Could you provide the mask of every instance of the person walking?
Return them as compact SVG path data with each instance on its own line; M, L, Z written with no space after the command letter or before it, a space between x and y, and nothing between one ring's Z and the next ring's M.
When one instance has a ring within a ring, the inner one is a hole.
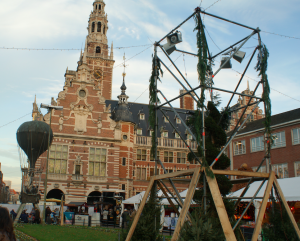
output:
M6 208L0 207L0 240L3 241L16 241L16 238L14 233L13 222L9 214L9 212Z
M14 220L16 218L17 214L14 210L13 208L10 213L11 214L11 218Z

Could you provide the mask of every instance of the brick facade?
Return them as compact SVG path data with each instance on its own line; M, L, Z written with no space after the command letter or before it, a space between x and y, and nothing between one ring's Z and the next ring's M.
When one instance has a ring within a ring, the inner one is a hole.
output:
M153 174L155 162L150 160L150 140L142 144L138 141L135 124L130 122L116 121L111 119L111 106L105 102L112 99L112 78L114 62L113 57L113 44L109 52L106 34L108 29L105 11L105 3L101 0L96 0L93 5L93 10L90 16L84 52L80 54L77 71L67 70L65 74L65 83L62 91L58 95L57 99L52 98L52 105L63 106L63 111L52 110L51 127L54 133L54 137L50 151L48 170L48 180L47 193L57 189L65 194L80 195L88 196L95 191L102 195L106 193L114 193L123 194L126 199L140 192L147 189L149 177ZM171 150L174 162L165 164L166 168L173 171L196 167L196 165L184 163L176 163L177 151L188 153L188 149L178 144L176 140L171 141L172 145L166 144L161 136L159 150L161 159L164 160L164 151ZM36 101L33 104L32 116L34 120L41 120L50 123L50 112L44 116L39 112ZM40 186L43 193L44 185L47 152L38 159L36 166L44 169ZM66 195L66 202L75 201L87 201L86 197ZM193 110L193 101L187 98L185 107ZM177 183L178 188L181 192L188 187L185 183ZM145 161L140 158L139 150L145 150ZM163 174L163 170L159 167L159 173ZM148 140L150 136L144 136Z

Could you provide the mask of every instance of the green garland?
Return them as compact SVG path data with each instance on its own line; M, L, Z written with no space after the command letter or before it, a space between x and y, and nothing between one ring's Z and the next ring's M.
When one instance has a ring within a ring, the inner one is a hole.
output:
M156 88L155 77L157 77L158 79L160 72L162 76L163 75L163 71L161 69L160 61L155 57L153 57L152 64L152 73L149 82L150 82L149 87L149 121L151 129L154 130L155 130L156 121L155 119L156 113L155 115L156 108ZM152 141L151 154L154 158L155 154L155 143L156 145L155 135L154 131L153 130L152 136ZM158 103L159 101L159 99L157 99Z
M259 52L258 56L258 60L257 64L255 68L259 72L259 76L261 76L261 80L263 84L263 95L262 97L265 104L265 119L264 123L265 127L265 132L269 138L270 136L271 138L271 107L270 92L270 88L268 80L268 77L266 73L267 72L268 62L269 53L267 48L264 44L259 47L261 51ZM272 139L270 138L268 145L268 155L270 155L270 146L272 143Z
M193 125L197 143L199 143L198 150L198 156L202 157L202 166L206 168L206 173L209 177L214 178L214 175L209 166L204 156L202 145L202 114L201 109L204 108L205 95L206 75L207 70L211 68L211 66L208 66L208 62L207 58L208 48L205 33L204 26L201 20L200 14L196 14L194 18L196 26L194 31L197 31L196 38L197 36L198 57L198 61L197 68L199 81L201 86L202 86L201 90L201 94L200 98L197 103L197 109L194 116L192 125Z

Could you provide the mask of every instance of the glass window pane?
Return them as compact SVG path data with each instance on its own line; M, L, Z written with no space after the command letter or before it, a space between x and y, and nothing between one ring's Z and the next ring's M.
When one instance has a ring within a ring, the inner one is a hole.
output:
M51 151L55 151L56 147L56 145L51 145L50 148Z
M68 153L64 152L63 154L62 152L62 159L68 159Z
M95 156L94 155L90 155L89 161L90 159L90 161L94 161L95 160Z
M97 148L96 150L96 154L99 155L101 154L101 149Z
M95 148L90 148L90 154L95 154Z
M136 179L139 180L141 179L141 169L139 168L137 168L136 175Z
M106 149L102 149L101 151L101 155L106 155Z
M137 160L141 160L141 155L137 155Z
M101 162L106 162L106 156L101 156Z
M100 163L97 163L96 161L95 166L94 175L96 176L100 176Z
M63 147L63 152L67 152L68 151L68 147L69 146L65 145Z
M51 158L55 158L55 152L50 151L49 156Z
M141 154L141 149L137 149L137 154Z
M94 171L94 162L89 162L89 175L93 175Z
M62 146L61 145L57 145L56 150L57 151L62 151Z
M142 150L142 154L145 155L146 154L146 150Z
M61 163L61 172L62 174L66 174L67 166L67 161L66 160L62 160Z
M60 161L55 161L55 173L60 173Z
M101 167L100 171L101 170L100 176L101 175L102 176L106 176L106 163L100 163Z
M295 173L296 175L294 176L299 177L300 175L300 162L296 162L295 165Z
M62 154L63 153L59 152L56 152L56 159L61 159L62 157L61 153Z
M173 157L173 152L169 152L169 156L172 157Z
M164 152L164 156L167 157L168 156L168 152Z
M142 173L141 180L146 180L146 168L142 168Z
M49 159L49 168L48 172L50 173L54 173L54 160L53 159Z
M100 155L96 155L95 157L95 161L100 161Z

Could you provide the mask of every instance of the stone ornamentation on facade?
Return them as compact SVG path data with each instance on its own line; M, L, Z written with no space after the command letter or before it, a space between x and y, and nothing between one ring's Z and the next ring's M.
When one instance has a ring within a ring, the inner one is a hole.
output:
M75 161L75 165L81 165L82 163L81 156L78 154L76 157Z
M62 111L59 119L59 130L62 131L63 129L64 118L63 117L63 113Z
M102 133L101 132L102 124L101 114L100 113L98 120L97 129L98 127L98 134Z

